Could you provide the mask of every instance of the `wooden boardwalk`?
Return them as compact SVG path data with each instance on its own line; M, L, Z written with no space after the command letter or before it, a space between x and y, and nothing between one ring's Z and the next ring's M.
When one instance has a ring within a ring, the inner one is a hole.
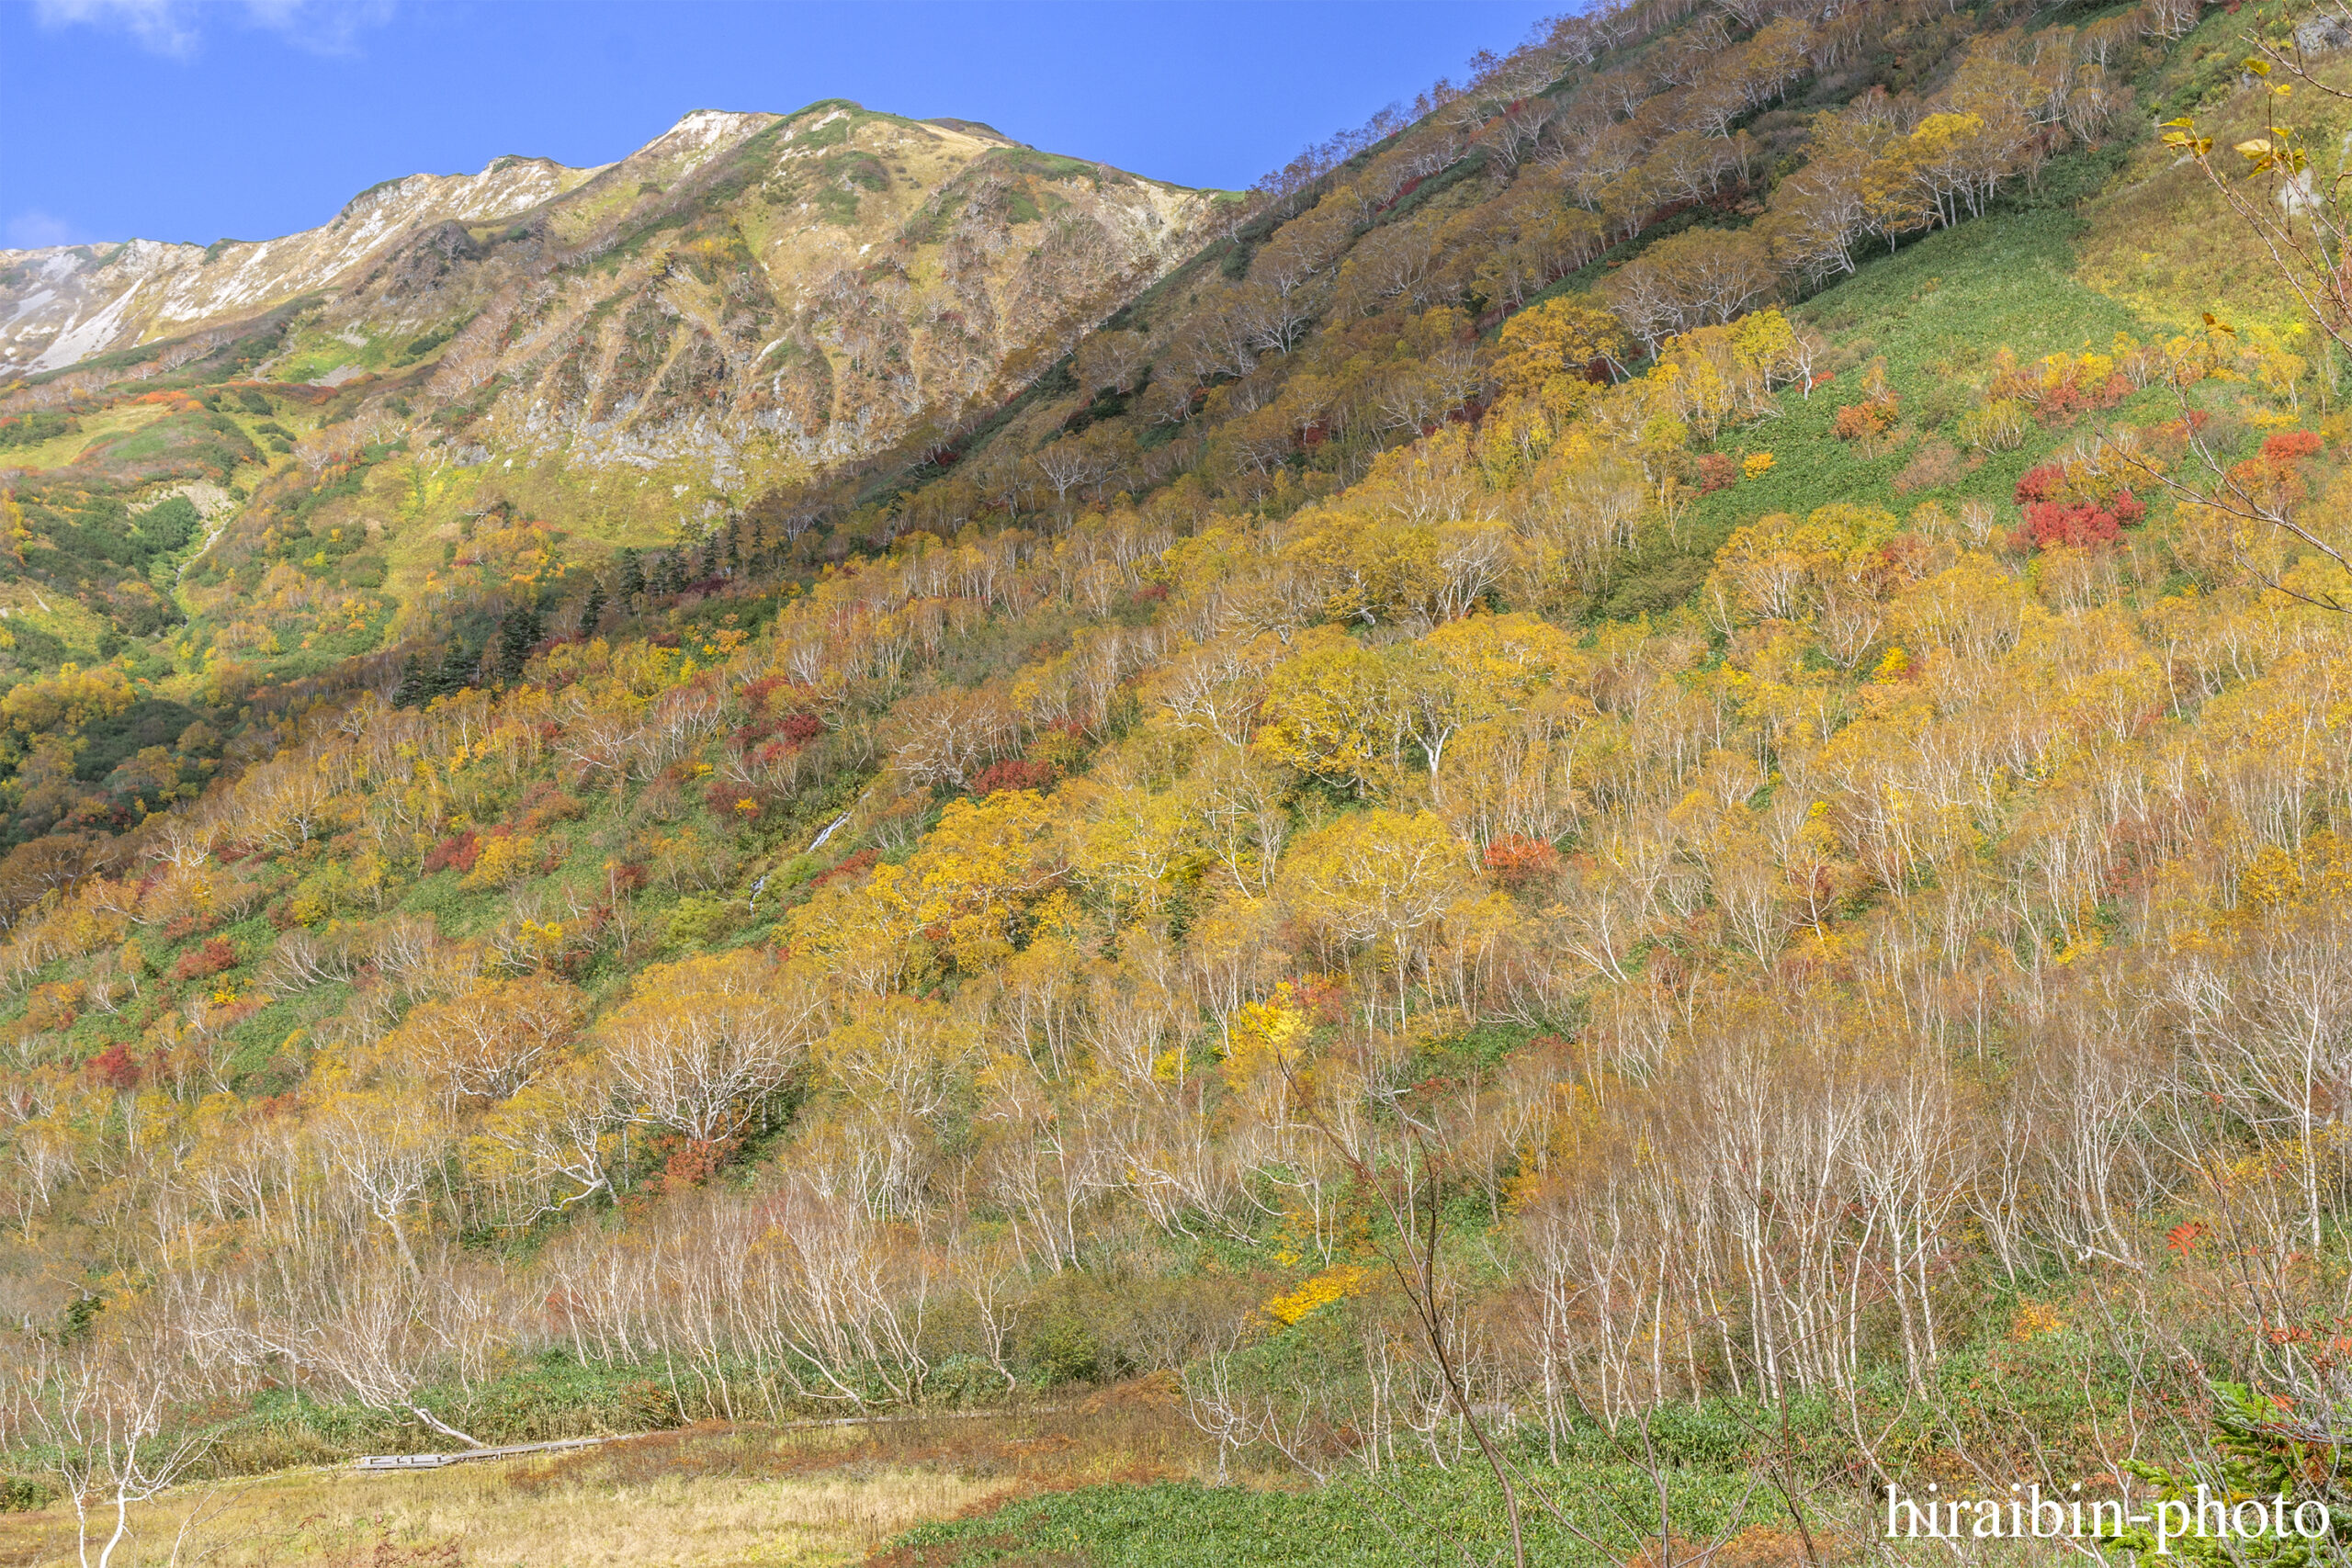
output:
M371 1472L393 1472L440 1468L451 1464L585 1448L653 1434L629 1433L442 1452L364 1456L351 1461L350 1469ZM799 1420L768 1427L767 1430L794 1430L957 1419L983 1419L1060 1414L1072 1408L1064 1404L1021 1410L949 1411Z
M493 1447L447 1452L364 1456L351 1462L351 1469L366 1472L395 1472L433 1469L456 1463L590 1447L641 1434L626 1434L608 1437L588 1437L536 1443Z

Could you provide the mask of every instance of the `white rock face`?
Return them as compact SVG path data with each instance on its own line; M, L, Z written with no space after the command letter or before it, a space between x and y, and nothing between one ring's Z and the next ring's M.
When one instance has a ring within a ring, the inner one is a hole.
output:
M544 159L501 158L476 175L416 175L364 191L325 226L261 243L226 242L209 247L134 239L127 243L0 251L0 382L20 374L64 368L100 353L254 312L300 294L334 288L389 247L438 223L491 223L528 210L580 185L598 171L569 168Z
M673 129L631 156L635 159L670 163L678 175L690 173L713 155L763 130L777 118L768 114L697 110L684 116Z

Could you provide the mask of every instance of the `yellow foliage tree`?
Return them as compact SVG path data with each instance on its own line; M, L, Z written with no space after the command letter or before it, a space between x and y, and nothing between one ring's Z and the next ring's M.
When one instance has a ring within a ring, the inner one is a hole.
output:
M739 950L648 967L638 976L627 1000L605 1018L598 1032L605 1060L638 1117L705 1145L718 1145L744 1131L760 1100L778 1088L798 1068L823 1018L821 1002L765 953Z
M1435 815L1377 809L1350 815L1299 839L1284 863L1278 890L1295 920L1351 957L1360 950L1392 976L1398 1016L1403 1017L1415 962L1421 956L1419 938L1467 887L1465 848Z

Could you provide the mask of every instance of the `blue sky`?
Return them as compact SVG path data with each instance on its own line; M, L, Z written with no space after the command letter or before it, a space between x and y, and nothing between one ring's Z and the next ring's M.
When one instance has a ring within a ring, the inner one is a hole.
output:
M7 83L11 135L0 141L0 246L141 238L183 241L264 238L317 225L366 186L414 172L471 172L509 152L591 165L619 158L696 107L787 111L821 97L842 96L896 113L980 119L1023 141L1185 185L1242 186L1305 145L1413 95L1484 47L1506 50L1565 0L1231 4L626 4L612 0L0 0L0 79Z

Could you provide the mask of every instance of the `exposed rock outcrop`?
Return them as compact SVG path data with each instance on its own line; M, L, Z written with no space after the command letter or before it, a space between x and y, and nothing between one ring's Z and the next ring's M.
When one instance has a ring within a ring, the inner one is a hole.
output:
M209 344L270 307L294 310L256 376L344 388L371 374L399 399L419 444L497 450L591 467L686 467L706 482L733 484L860 457L1004 395L1198 245L1216 197L1025 147L973 121L905 119L832 100L788 116L698 111L616 164L580 171L540 160L502 159L476 176L413 176L365 191L323 228L257 244L129 245L0 254L0 378L59 371L105 354L203 336ZM14 396L41 401L39 384Z

